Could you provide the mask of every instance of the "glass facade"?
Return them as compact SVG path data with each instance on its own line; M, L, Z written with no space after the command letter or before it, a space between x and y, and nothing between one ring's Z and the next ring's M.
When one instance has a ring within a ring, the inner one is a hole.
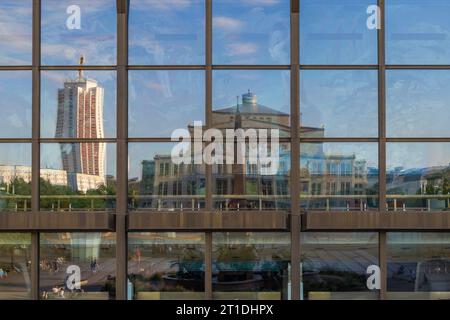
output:
M288 298L290 263L290 241L288 233L240 233L226 232L226 233L213 233L212 252L212 276L213 298L219 300L241 299L246 300L279 300Z
M139 300L197 300L205 298L204 290L205 268L204 256L205 252L205 238L203 233L182 233L176 232L160 233L155 232L151 233L128 233L128 277L129 281L128 298Z
M87 300L101 300L114 299L115 295L116 262L115 251L115 233L41 233L40 238L39 285L40 299L64 299Z
M373 269L378 268L379 264L378 253L378 235L374 233L324 233L315 232L311 233L302 233L301 243L302 265L302 298L310 300L341 300L378 299L378 290L369 277Z
M7 299L31 299L31 234L27 233L0 233L0 297L2 300Z
M132 300L215 299L333 300L344 299L450 299L447 276L450 194L449 68L448 0L78 0L1 0L0 5L0 299L105 299Z

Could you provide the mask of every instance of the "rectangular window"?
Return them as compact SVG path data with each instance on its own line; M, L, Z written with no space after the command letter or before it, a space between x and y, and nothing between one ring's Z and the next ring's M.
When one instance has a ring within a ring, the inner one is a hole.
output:
M388 251L387 252L387 279L388 299L399 299L403 300L408 299L419 300L446 299L450 298L450 233L396 233L392 232L387 234Z
M432 143L388 143L386 148L387 158L387 183L386 187L388 204L389 210L400 211L445 211L450 209L450 143L442 143L434 142Z
M128 174L129 178L129 206L130 210L199 210L205 207L205 184L204 180L205 170L205 165L190 165L193 171L179 172L176 174L170 168L175 165L172 161L171 155L172 149L178 144L174 143L129 143L129 156L130 162ZM188 186L184 190L183 185Z
M302 300L372 300L378 299L379 292L377 288L368 285L369 270L379 270L378 245L378 233L337 233L301 232L301 263L302 281L301 285L302 291Z
M300 196L301 200L301 207L312 210L363 211L372 208L378 208L378 152L376 143L304 143L300 145L301 154L300 159L301 184L324 183L326 193L318 195L311 194L311 190L304 190ZM322 174L310 174L309 170L316 167L317 162L327 168L326 173ZM361 172L361 176L357 178L353 175L356 169ZM358 184L362 186L358 193L353 192ZM345 170L339 170L344 166Z
M40 204L41 210L48 211L115 211L116 193L116 147L115 143L91 142L81 143L41 143L40 190Z
M130 298L136 300L201 300L205 298L204 292L205 274L205 239L203 233L184 233L176 232L161 233L154 232L150 233L128 233L128 279L130 283Z
M78 0L75 5L72 0L41 0L42 16L41 20L42 64L47 65L77 65L82 59L84 64L89 65L112 65L116 64L117 41L117 18L116 1L106 0Z
M1 97L0 102L0 111L2 116L0 118L0 138L31 138L32 95L32 73L29 71L0 71L0 93ZM1 58L1 50L2 46L0 43L0 60ZM0 10L0 17L2 11ZM1 24L4 24L2 20ZM1 9L2 4L0 4Z
M378 80L376 71L358 70L301 70L300 97L301 111L300 118L301 124L300 133L303 138L341 137L376 137L378 133Z
M6 300L31 299L31 234L27 233L0 233L0 300Z
M355 65L372 64L377 64L377 28L369 29L367 26L368 15L367 10L370 5L376 4L376 1L366 0L334 1L336 0L300 0L300 54L301 64L326 65L357 64Z
M397 0L393 1L386 1L386 56L388 64L443 65L450 63L450 22L448 18L448 13L450 10L450 3L445 0Z
M31 210L31 184L32 178L31 155L31 143L0 143L0 212L21 212Z
M200 65L205 63L205 0L175 1L147 0L148 1L137 0L131 0L129 7L129 60L131 65Z
M2 0L0 4L0 18L2 31L0 35L0 65L31 65L32 55L32 0L23 0L19 1L15 0Z
M96 300L106 300L115 298L116 258L116 246L115 233L89 232L91 233L40 233L40 262L39 279L40 299Z
M290 240L289 233L238 233L229 232L225 233L213 233L213 269L215 273L212 280L213 286L213 299L220 300L240 299L245 300L277 300L288 299L290 259Z

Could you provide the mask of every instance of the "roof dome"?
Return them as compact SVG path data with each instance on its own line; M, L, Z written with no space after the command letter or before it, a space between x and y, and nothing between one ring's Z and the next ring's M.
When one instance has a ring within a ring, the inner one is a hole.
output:
M242 95L242 103L245 104L257 104L257 96L250 91L252 90L248 90L248 93Z

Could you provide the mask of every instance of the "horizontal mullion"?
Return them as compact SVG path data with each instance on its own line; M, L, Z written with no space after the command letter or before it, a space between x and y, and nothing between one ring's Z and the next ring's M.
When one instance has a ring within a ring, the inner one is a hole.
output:
M386 69L397 70L450 70L450 65L386 65Z
M300 65L300 70L378 70L380 66L376 65Z
M290 65L212 65L212 69L215 70L289 70L291 69Z
M159 137L160 138L154 137L155 138L147 137L149 138L143 137L136 137L134 138L128 138L127 141L131 143L136 142L181 142L182 140L183 139L172 140L171 138ZM288 138L284 137L277 140L281 143L290 143L292 138ZM196 142L194 141L203 142L210 142L210 141L202 139L202 140L191 138L192 139L186 139L191 141L189 142ZM226 137L224 135L223 139L225 140ZM270 141L270 138L267 139Z
M106 143L116 143L118 139L114 138L40 138L39 141L41 143L87 143L91 142Z
M207 69L205 65L128 65L127 68L129 70L203 70Z
M374 138L368 137L365 138L361 137L339 137L333 138L335 137L321 138L304 138L300 137L300 143L307 142L318 142L316 143L325 142L377 142L380 140L376 137L372 137Z
M46 65L48 66L42 66L41 65L40 70L49 70L49 71L53 70L57 71L74 70L78 71L79 70L116 70L118 66L106 66L98 65L100 66L84 65L78 65L64 66L60 65L56 66L50 66Z
M404 137L400 138L386 138L386 141L389 142L450 142L450 137L409 137L405 138Z
M0 143L32 143L33 141L33 139L31 138L0 138Z
M0 66L0 71L14 71L27 70L31 71L33 68L33 66L31 65L27 66Z

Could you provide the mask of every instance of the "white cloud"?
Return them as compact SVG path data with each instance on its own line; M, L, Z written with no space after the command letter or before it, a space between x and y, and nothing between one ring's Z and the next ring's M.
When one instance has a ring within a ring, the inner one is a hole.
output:
M218 17L214 17L213 22L214 27L222 29L226 31L236 31L240 29L243 25L243 22L237 19L221 16L216 16Z
M232 43L227 45L227 56L233 56L246 55L253 54L257 52L259 48L257 44L253 43Z

